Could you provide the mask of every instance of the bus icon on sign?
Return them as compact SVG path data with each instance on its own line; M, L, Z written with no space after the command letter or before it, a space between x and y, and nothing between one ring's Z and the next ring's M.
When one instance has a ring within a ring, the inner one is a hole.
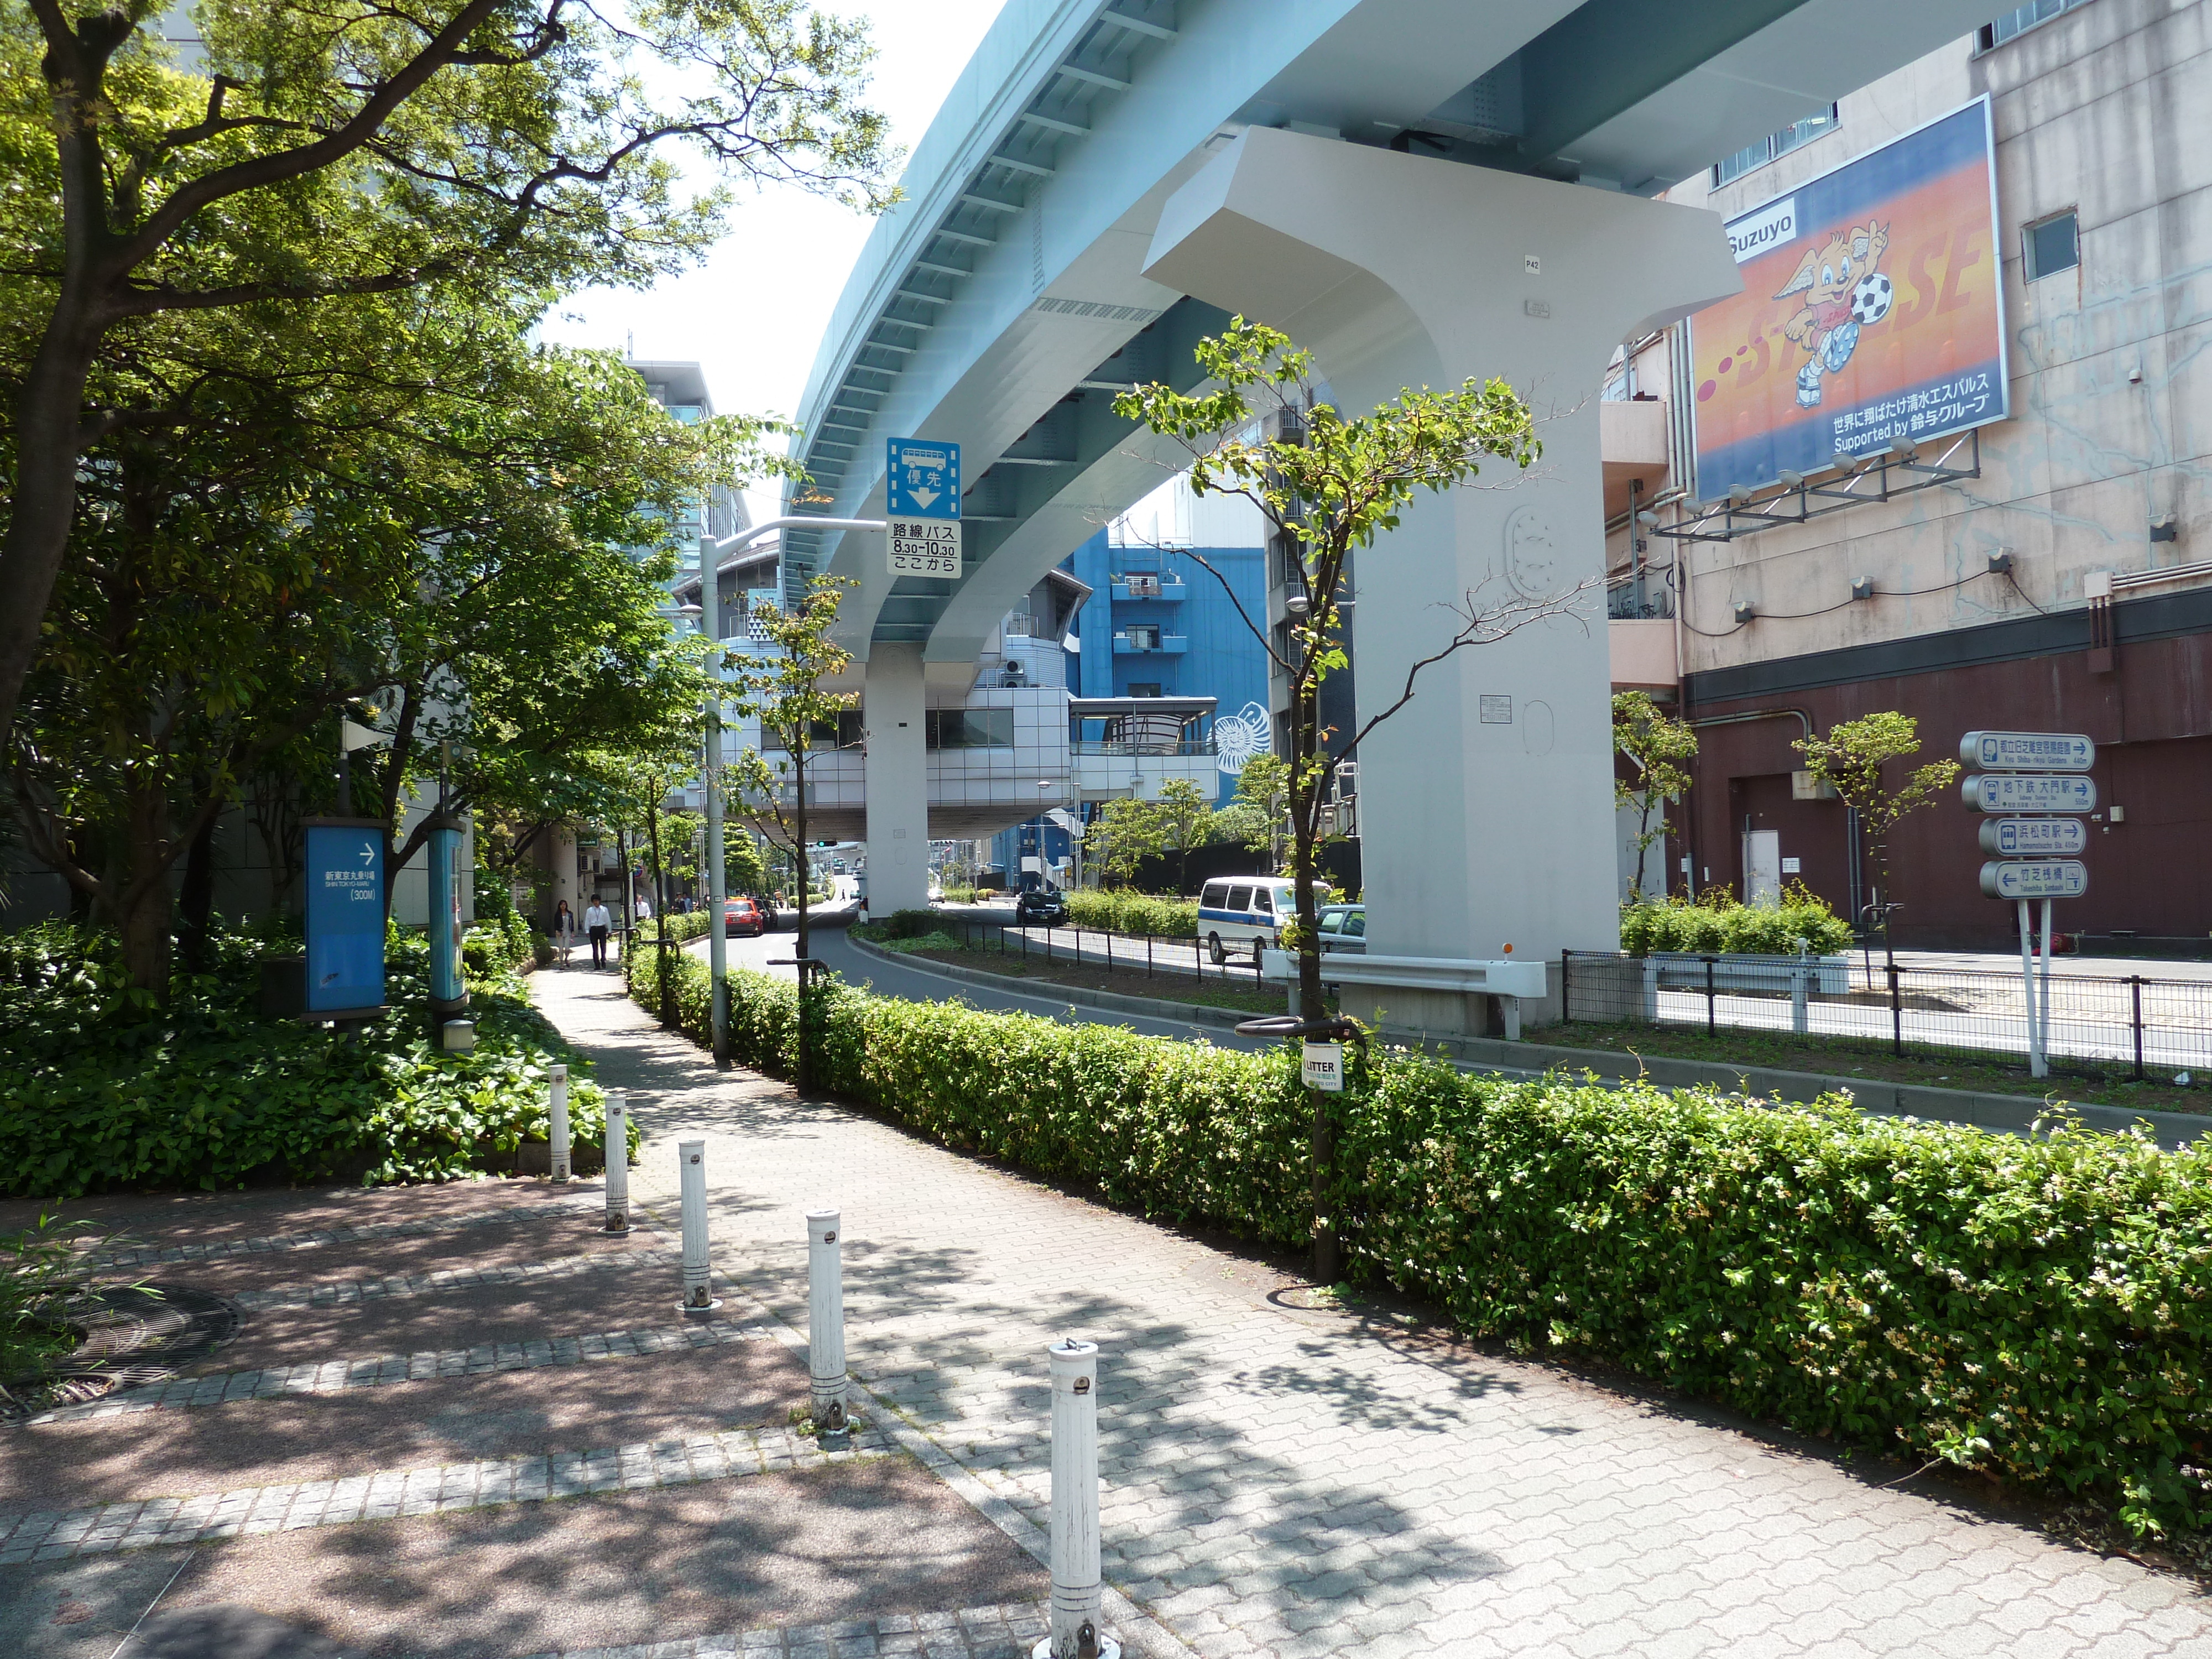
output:
M956 520L960 516L959 445L894 437L887 441L886 514L894 517Z

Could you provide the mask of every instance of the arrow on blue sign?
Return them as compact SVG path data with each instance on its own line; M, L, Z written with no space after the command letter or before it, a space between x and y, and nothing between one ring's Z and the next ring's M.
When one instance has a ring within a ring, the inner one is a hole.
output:
M887 441L886 510L889 516L957 520L960 516L960 455L957 443L892 438Z

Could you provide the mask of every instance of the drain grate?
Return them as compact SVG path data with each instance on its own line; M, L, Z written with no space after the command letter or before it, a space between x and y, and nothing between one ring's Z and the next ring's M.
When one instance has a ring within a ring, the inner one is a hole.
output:
M245 1316L237 1304L223 1295L195 1287L151 1284L100 1288L73 1297L65 1304L64 1321L80 1337L75 1351L33 1377L10 1379L0 1393L0 1421L14 1422L60 1407L82 1404L117 1392L154 1385L173 1378L183 1367L213 1352L234 1338Z

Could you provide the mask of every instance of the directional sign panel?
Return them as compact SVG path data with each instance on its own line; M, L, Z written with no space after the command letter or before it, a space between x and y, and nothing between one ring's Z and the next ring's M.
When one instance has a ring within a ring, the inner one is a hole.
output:
M2011 732L1970 732L1961 739L1960 759L1968 767L1979 771L2086 772L2093 767L2096 745L2088 737L2077 734Z
M1964 782L1962 793L1967 807L1989 814L2047 813L2086 814L2097 805L2097 792L2094 781L2085 776L1990 773L1969 777Z
M2043 859L2065 857L2083 853L2087 844L2086 825L2077 818L2001 818L1984 820L1979 826L1980 849L1990 856L2011 859Z
M307 1009L313 1013L330 1013L377 1009L385 1000L384 839L381 825L355 823L310 823L306 829L306 937L307 963Z
M2085 865L2075 859L2037 861L1995 861L1984 864L1980 872L1980 890L1989 897L2008 900L2081 897L2086 892L2088 874Z
M907 575L958 579L962 566L962 526L957 520L941 519L894 519L888 520L887 546L890 574L895 576Z
M887 516L957 520L960 516L961 483L958 444L896 438L888 440Z

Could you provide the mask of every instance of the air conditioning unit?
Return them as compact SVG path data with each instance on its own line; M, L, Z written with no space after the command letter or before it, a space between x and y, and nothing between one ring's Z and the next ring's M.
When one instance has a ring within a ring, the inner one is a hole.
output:
M1125 579L1125 584L1132 598L1143 599L1156 599L1161 596L1163 590L1162 579L1158 574L1148 573L1130 573Z
M1356 761L1341 761L1337 763L1334 769L1336 793L1339 799L1349 799L1356 797L1358 792L1359 763Z

